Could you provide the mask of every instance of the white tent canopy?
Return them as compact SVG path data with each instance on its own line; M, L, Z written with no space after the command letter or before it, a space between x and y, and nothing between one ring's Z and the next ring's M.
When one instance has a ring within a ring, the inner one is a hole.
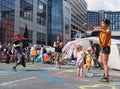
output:
M109 58L109 67L115 69L119 69L120 71L120 40L112 39L111 42L111 52ZM77 44L81 44L85 50L89 45L88 41L89 43L89 40L91 40L95 43L98 43L99 42L99 38L97 37L89 37L87 38L77 39L73 41L68 42L64 47L62 51L67 54L66 55L65 57L66 57L70 58L72 53L72 51L75 47ZM74 54L75 56L75 53Z

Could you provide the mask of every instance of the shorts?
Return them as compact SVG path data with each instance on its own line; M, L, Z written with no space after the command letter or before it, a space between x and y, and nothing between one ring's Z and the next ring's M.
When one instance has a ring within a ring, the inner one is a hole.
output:
M55 52L55 60L58 61L59 61L60 55L61 57L61 52Z
M101 52L105 54L110 54L111 48L110 50L110 46L105 46L107 47L101 48Z

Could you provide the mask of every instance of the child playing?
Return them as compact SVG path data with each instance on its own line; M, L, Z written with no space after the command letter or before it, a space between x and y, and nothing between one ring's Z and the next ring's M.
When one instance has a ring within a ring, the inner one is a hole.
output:
M92 52L90 51L92 51L90 47L86 50L86 66L88 74L90 71L92 58Z
M83 46L79 45L77 47L76 53L77 52L76 56L77 54L77 60L76 64L78 68L77 71L77 76L81 78L85 77L83 76L83 72L84 60L84 53L82 49L82 47Z

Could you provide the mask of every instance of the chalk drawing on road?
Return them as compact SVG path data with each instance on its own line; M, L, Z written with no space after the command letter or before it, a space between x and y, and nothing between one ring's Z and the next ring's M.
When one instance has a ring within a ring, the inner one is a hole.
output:
M83 78L78 78L76 75L76 73L77 69L69 69L71 70L66 70L60 71L54 74L54 76L61 78L68 79L76 79L80 81L86 81L86 82L90 81L90 79L86 78L81 79Z
M41 73L40 76L40 80L47 82L53 82L60 83L64 82L65 79L63 78L54 77L53 73L50 71L45 71Z
M85 86L80 86L79 89L96 89L97 88L102 89L106 88L107 89L117 89L115 86L107 84L97 84L93 85Z
M112 82L109 84L116 86L120 86L120 82Z
M13 85L17 83L25 81L36 78L37 77L29 77L27 78L21 79L12 81L1 83L0 85L3 86Z

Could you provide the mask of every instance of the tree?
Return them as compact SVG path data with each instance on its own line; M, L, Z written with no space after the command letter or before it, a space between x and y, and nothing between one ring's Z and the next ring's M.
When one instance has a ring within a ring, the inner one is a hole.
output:
M28 30L27 25L26 23L25 30L23 36L23 37L28 39ZM29 46L29 44L28 40L23 40L23 47L25 47Z

